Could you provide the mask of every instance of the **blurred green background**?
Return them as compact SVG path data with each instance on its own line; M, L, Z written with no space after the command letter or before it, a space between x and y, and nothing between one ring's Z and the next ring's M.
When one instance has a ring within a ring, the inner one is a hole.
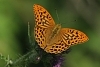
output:
M74 46L72 47L72 51L68 54L65 57L65 61L62 67L100 67L100 0L0 0L0 54L1 52L4 56L8 56L9 55L13 60L17 59L19 54L23 55L24 54L28 51L30 47L27 34L27 23L30 22L32 27L34 26L34 21L33 8L33 4L39 4L41 5L49 11L56 23L59 23L56 12L55 8L56 8L59 16L60 22L62 25L62 27L72 28L80 30L87 34L88 38L89 36L89 41L83 44ZM6 63L5 64L4 60L0 59L0 67L4 67ZM77 21L74 21L75 20Z

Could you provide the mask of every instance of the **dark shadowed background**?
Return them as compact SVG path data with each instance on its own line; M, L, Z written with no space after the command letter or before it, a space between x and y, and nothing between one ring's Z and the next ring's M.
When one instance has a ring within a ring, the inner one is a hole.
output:
M0 54L1 52L4 56L8 56L9 55L14 61L17 57L18 59L18 55L22 55L26 53L30 49L29 40L28 42L27 27L27 23L30 22L31 24L31 28L34 28L34 21L33 8L33 4L39 4L41 5L49 11L55 21L55 23L61 23L62 25L62 27L72 28L77 29L85 33L89 37L89 41L83 44L79 45L73 46L71 52L65 56L65 61L62 67L100 67L100 0L0 0ZM5 63L3 59L2 61L0 58L0 67L4 67ZM56 8L58 13L59 17L60 20L57 19L57 16L55 8ZM31 33L34 34L33 32ZM33 29L31 30L33 31ZM75 20L77 21L74 21ZM34 40L34 37L33 38Z

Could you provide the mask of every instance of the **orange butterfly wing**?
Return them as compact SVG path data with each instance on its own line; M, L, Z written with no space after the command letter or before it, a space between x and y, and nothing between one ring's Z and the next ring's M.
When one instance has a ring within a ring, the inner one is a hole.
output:
M39 44L41 48L44 49L46 47L46 43L48 40L48 35L50 35L52 30L55 25L55 23L53 19L46 9L45 9L41 6L37 4L34 4L33 8L35 19L35 26L34 30L35 38L38 44L38 46ZM48 30L49 30L49 31L48 32Z
M74 45L83 43L87 41L88 41L88 37L82 32L78 30L67 28L62 28L58 34L59 35L54 38L59 40L55 42L51 45L50 46L48 45L45 49L46 52L51 53L57 54L67 50L69 47Z

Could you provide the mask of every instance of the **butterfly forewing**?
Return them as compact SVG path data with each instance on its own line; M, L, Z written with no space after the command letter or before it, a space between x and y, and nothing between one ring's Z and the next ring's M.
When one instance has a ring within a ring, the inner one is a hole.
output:
M51 27L55 25L55 23L53 19L46 9L45 9L41 6L37 4L34 4L33 8L35 17L35 21L36 25L40 27L45 28Z
M66 44L72 46L78 44L84 43L84 42L88 41L88 37L82 32L78 30L74 29L66 28L62 28L60 32L61 37Z

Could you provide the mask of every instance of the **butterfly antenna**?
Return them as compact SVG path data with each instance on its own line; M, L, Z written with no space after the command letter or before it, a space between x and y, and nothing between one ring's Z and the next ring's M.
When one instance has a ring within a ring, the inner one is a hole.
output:
M72 22L76 22L78 20L71 20L73 21L69 21ZM62 23L65 24L66 24L66 22Z
M60 22L58 14L57 9L55 8L58 21L59 21L59 25L60 23Z

